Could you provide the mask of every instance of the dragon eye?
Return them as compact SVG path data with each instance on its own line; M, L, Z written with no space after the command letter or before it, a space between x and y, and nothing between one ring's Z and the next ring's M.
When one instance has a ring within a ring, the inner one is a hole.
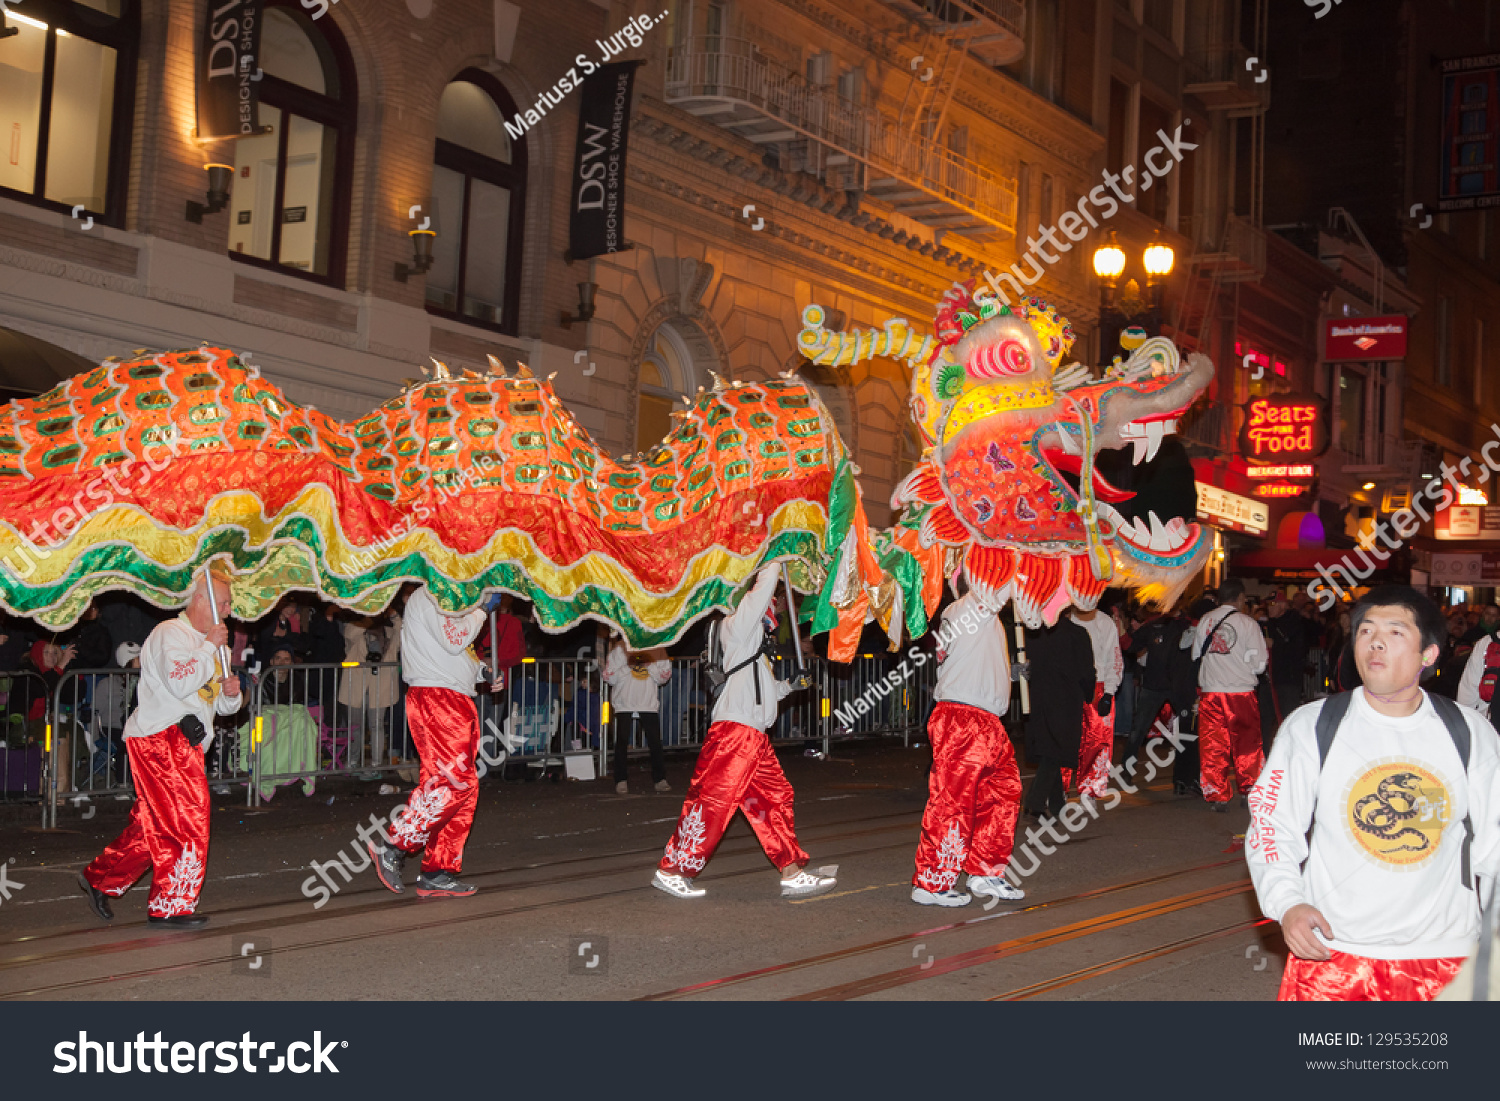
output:
M1020 340L1007 340L997 344L984 347L975 352L968 364L969 373L975 377L984 378L1028 373L1032 368L1031 354Z

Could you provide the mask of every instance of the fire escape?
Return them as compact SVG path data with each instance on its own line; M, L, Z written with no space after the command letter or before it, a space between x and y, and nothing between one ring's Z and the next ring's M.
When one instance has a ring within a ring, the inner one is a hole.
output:
M694 37L669 59L665 91L666 102L711 121L759 145L786 148L794 167L817 175L830 186L869 194L923 225L983 242L1014 231L1017 205L1016 183L941 141L943 121L970 52L988 64L1012 62L1024 52L1024 5L1018 0L893 0L892 6L911 18L920 30L911 57L910 81L896 118L856 98L846 98L824 72L814 81L766 56L753 40L717 35Z
M1215 175L1226 182L1182 228L1195 247L1187 262L1187 282L1172 314L1172 335L1184 351L1200 350L1225 362L1226 349L1214 347L1214 327L1236 303L1238 283L1258 282L1266 272L1266 234L1263 228L1265 115L1269 107L1269 78L1259 62L1267 53L1267 0L1253 0L1253 51L1227 23L1234 5L1224 4L1206 24L1203 40L1188 45L1184 58L1184 94L1195 97L1214 117L1213 131L1224 141L1233 141L1235 119L1249 127L1247 146L1250 163L1244 167L1245 193L1236 204L1235 185L1238 165L1220 155L1221 172ZM1221 401L1199 407L1179 429L1187 440L1220 454L1234 450L1228 406Z

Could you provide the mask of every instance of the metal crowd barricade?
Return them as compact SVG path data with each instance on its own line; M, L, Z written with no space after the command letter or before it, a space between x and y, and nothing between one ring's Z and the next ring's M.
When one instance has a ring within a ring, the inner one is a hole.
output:
M480 760L492 768L503 760L515 760L537 770L563 766L568 755L596 754L601 775L607 752L607 691L594 658L589 657L566 658L526 658L509 670L507 688L501 693L482 692L477 699L481 728Z
M36 671L0 672L0 802L21 802L41 798L45 783L48 733L51 699L45 680ZM36 718L30 717L39 701L41 714Z

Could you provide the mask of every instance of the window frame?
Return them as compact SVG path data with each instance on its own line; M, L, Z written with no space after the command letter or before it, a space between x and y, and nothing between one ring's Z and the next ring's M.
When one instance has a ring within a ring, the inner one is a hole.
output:
M233 226L225 241L227 255L235 262L345 290L348 258L348 235L352 202L338 202L339 196L351 196L358 105L357 84L352 53L334 21L318 27L293 0L265 0L264 11L276 8L290 11L308 36L321 36L332 57L339 88L338 98L316 93L266 72L261 75L260 105L278 110L281 117L277 146L277 169L272 216L271 255L280 255L290 113L333 130L335 134L333 196L330 213L328 274L322 274L228 248Z
M114 50L116 59L109 148L107 158L104 211L85 210L100 223L121 229L128 198L140 31L141 0L122 0L124 12L105 28L98 24L108 16L71 0L28 0L26 11L12 11L47 24L42 73L42 96L38 118L35 173L30 193L0 186L0 198L11 199L35 207L72 214L72 205L45 198L47 161L52 134L53 91L56 72L56 43L58 30ZM91 13L86 16L78 14L80 10Z
M463 207L460 212L458 277L455 292L456 310L446 310L427 300L424 282L423 303L429 314L513 337L519 335L520 292L523 273L526 186L528 174L527 136L510 138L511 162L507 164L434 136L432 164L463 176ZM509 192L509 207L502 316L499 324L463 314L467 277L469 212L472 181L476 179ZM492 100L504 120L519 113L507 90L493 75L471 68L459 72L443 85L443 92L453 83L461 81L474 84Z

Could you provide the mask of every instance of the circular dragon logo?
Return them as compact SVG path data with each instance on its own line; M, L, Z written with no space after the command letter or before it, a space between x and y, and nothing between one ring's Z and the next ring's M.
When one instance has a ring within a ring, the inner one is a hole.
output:
M1377 762L1351 784L1344 801L1350 833L1366 856L1381 864L1415 868L1437 852L1442 832L1453 818L1446 784L1432 771L1409 761L1390 759Z

